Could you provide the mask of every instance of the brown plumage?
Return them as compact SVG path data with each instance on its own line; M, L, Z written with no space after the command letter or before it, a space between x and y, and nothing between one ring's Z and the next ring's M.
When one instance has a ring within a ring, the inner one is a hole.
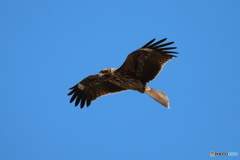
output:
M177 54L177 52L168 51L177 47L170 47L162 48L171 44L175 43L173 42L162 44L167 38L166 38L153 43L155 39L152 40L139 49L129 54L125 61L120 68L116 69L112 68L107 68L100 71L99 74L90 75L74 86L70 88L71 92L67 94L72 96L69 103L75 101L75 106L78 106L80 102L80 108L84 108L85 102L88 107L93 100L102 96L115 93L120 92L127 90L135 90L141 93L146 93L167 108L170 108L167 96L164 92L153 89L147 86L146 83L154 79L161 70L164 64L174 57L176 56L170 54Z

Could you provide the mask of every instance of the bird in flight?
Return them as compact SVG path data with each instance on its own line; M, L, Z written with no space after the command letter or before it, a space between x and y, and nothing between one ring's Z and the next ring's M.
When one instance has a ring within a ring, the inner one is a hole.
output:
M67 94L72 96L69 103L72 103L75 99L75 106L78 106L80 103L80 108L84 108L85 103L88 108L92 101L100 97L108 94L112 94L128 90L133 90L137 91L141 93L146 93L155 100L167 108L171 108L170 107L167 96L164 92L151 88L146 84L155 78L162 69L164 64L174 57L177 57L171 54L177 54L177 52L169 51L177 47L167 47L175 42L162 43L168 38L165 38L154 43L155 39L150 41L140 48L133 52L128 55L124 63L118 69L114 68L106 68L101 70L98 74L94 74L87 77L71 88L70 89L71 91Z

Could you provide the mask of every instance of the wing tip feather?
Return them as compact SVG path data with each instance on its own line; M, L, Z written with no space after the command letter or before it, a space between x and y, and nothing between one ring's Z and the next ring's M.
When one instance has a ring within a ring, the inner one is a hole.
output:
M168 39L166 38L164 38L154 43L153 42L157 39L155 38L153 39L147 43L143 46L140 48L147 48L156 49L160 49L164 50L164 49L163 47L162 49L162 47L170 45L174 43L174 41L162 44L160 44ZM168 48L171 49L175 49L178 47L169 47L165 49L165 50L168 50Z

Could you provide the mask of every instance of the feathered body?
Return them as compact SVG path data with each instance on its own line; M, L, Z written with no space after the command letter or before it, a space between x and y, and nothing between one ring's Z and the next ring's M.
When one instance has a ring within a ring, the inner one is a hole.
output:
M111 94L127 90L133 90L137 91L141 93L146 93L154 99L166 107L170 108L167 96L164 92L156 90L151 88L146 85L147 83L155 78L161 70L164 64L171 59L176 56L171 54L176 54L177 52L168 51L177 47L170 47L162 48L172 44L175 42L164 43L166 44L160 44L166 40L166 38L153 43L155 39L152 40L139 49L129 54L125 61L119 69L111 68L107 68L100 71L99 74L90 75L77 84L71 88L71 92L67 95L72 95L70 103L75 100L75 107L80 103L80 108L84 108L85 102L88 107L92 101L104 95Z

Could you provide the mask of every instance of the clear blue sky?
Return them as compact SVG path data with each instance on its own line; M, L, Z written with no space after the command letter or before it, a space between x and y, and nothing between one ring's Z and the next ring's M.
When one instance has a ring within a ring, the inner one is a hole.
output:
M0 2L0 73L1 78L0 125L0 160L67 160L94 160L98 159L109 160L134 160L213 159L209 155L210 151L221 152L240 152L240 93L240 54L239 50L240 38L240 0L217 0L207 1L175 0L161 1L157 0L139 1L80 1L76 0L60 1L53 0L31 1L8 0ZM149 83L151 87L165 92L170 99L171 109L166 109L148 96L134 91L129 91L102 97L93 102L89 108L80 109L69 103L68 89L90 74L95 74L104 68L118 68L123 62L128 54L142 46L153 38L168 38L168 41L175 41L174 46L178 47L179 57L169 61L155 80ZM218 159L239 159L239 157L214 157Z

